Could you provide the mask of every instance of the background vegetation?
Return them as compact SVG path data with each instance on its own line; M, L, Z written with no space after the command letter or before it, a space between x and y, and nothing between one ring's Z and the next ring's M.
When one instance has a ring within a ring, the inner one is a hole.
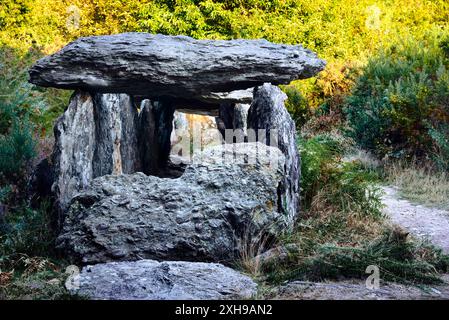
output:
M301 44L313 50L328 62L326 69L316 77L282 87L289 97L286 105L297 124L302 158L302 218L293 234L286 235L279 243L298 243L302 249L290 255L286 261L265 269L272 281L302 277L323 278L339 275L360 276L360 265L388 261L384 269L393 280L432 282L438 272L447 269L447 262L441 253L426 244L405 242L400 233L384 226L377 183L383 178L402 187L403 194L414 200L447 208L449 155L449 2L445 0L245 0L126 0L55 0L50 3L45 0L0 0L0 286L7 297L21 297L26 283L37 278L45 282L60 279L62 263L52 249L53 236L49 231L49 207L29 208L26 197L26 186L31 168L50 151L53 121L66 107L70 91L38 88L27 83L27 69L36 59L54 52L77 37L135 31L169 34L182 34L202 39L261 38L280 43ZM348 153L356 152L360 147L375 155L371 163L344 159ZM65 297L65 291L59 287L50 286L44 297ZM425 192L415 192L423 184Z

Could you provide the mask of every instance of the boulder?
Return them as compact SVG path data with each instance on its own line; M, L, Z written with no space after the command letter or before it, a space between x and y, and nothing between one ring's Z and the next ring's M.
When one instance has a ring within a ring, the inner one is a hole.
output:
M133 262L113 262L85 267L72 283L76 284L69 287L70 292L96 300L213 300L236 299L249 299L256 295L257 285L247 276L220 264L210 263L170 261L164 262L159 262L152 260L142 260Z
M296 218L299 210L299 189L300 167L300 157L297 149L295 124L285 107L284 102L287 98L286 94L281 91L278 87L270 84L265 84L255 89L253 101L248 111L247 122L249 142L259 141L271 146L279 148L285 156L285 173L283 182L281 188L285 189L281 193L285 195L281 200L282 206L286 212L290 221L289 225L292 225ZM260 134L258 130L263 130Z
M283 210L279 199L284 197L279 187L284 178L284 156L279 150L260 143L225 145L211 148L195 156L192 164L187 167L183 175L177 179L161 178L137 173L130 175L106 175L93 180L89 187L73 197L65 218L63 229L57 240L57 246L75 261L87 264L118 260L122 261L144 259L197 261L209 261L229 263L240 257L242 246L261 237L268 238L278 234L287 227L287 217Z
M40 59L29 71L31 83L41 86L68 89L82 89L87 91L107 93L124 93L151 98L162 97L182 98L185 104L193 100L199 104L210 93L224 93L238 90L242 90L261 85L265 82L276 84L287 84L296 79L309 78L324 68L325 62L317 57L315 53L298 45L275 44L264 40L198 40L185 36L177 36L155 35L147 33L125 33L110 35L79 38L54 54Z

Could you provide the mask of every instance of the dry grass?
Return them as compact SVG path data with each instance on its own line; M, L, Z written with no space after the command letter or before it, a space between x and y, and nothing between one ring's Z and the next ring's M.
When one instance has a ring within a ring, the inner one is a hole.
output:
M236 261L238 261L238 268L244 270L248 274L254 278L259 278L263 274L262 270L262 266L263 262L261 259L261 254L265 251L268 246L269 241L268 236L264 233L260 232L255 235L248 231L246 231L243 236L240 240L239 244L239 248L240 258Z
M386 165L385 170L387 181L388 183L399 187L401 196L413 202L444 209L449 209L449 174L446 172L439 172L435 170L429 165L422 165L418 164L410 165L405 165L401 163Z
M381 161L380 161L373 155L369 152L358 148L353 148L351 152L349 154L342 158L342 162L351 162L358 161L363 167L365 169L369 171L375 171L379 169L382 165Z
M374 215L363 215L358 212L342 211L337 208L327 201L329 196L329 190L324 189L319 191L313 199L312 204L309 210L303 214L301 222L297 227L297 231L293 233L288 241L297 243L304 250L313 249L306 255L313 254L314 246L328 243L332 243L336 245L352 246L356 246L367 240L374 239L380 235L384 228L384 221L381 217Z

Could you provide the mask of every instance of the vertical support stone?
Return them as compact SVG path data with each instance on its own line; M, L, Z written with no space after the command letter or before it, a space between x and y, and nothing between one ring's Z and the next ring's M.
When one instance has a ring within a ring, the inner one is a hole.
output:
M233 128L236 129L242 129L244 134L246 135L247 129L247 123L248 111L251 105L247 104L242 104L238 103L234 105L233 124Z
M219 114L216 120L217 126L218 129L227 143L231 143L242 142L246 139L247 119L248 110L250 106L249 104L240 104L222 103L219 107ZM226 137L227 130L234 130L232 137ZM240 141L235 141L235 139L239 137L243 137L243 139L236 139ZM239 133L234 131L239 130ZM233 141L228 141L230 139Z
M138 146L139 128L139 118L138 111L132 97L125 94L120 94L120 118L122 126L121 131L121 139L120 150L122 161L122 173L127 174L138 172L142 170L141 162L141 158Z
M94 112L96 128L96 145L93 164L94 170L94 177L111 174L133 173L141 170L140 156L138 152L138 136L137 131L138 115L137 110L134 106L131 98L125 94L94 94Z
M283 152L286 158L285 165L285 170L286 174L283 182L280 186L279 194L282 195L280 200L283 210L287 215L289 226L293 223L299 210L299 189L300 167L300 158L296 143L296 133L295 124L285 107L284 102L288 97L278 87L267 83L255 89L254 98L248 113L248 130L253 128L257 140L266 143L267 145L274 144ZM258 129L263 129L266 136L258 136Z
M88 92L76 91L71 98L68 107L64 113L57 121L54 128L55 142L52 158L55 180L52 186L52 191L56 199L56 205L59 214L57 224L60 225L61 221L61 214L66 208L69 202L75 193L87 186L94 176L93 161L95 150L95 141L96 137L93 102L93 98Z
M52 187L52 192L56 199L56 207L59 213L57 224L62 222L62 215L73 196L78 192L89 185L94 178L108 174L134 173L141 170L141 161L138 149L137 123L138 119L137 110L134 106L130 97L125 94L92 94L78 90L72 95L68 107L64 113L57 121L54 129L55 139L55 145L53 153L53 159L54 181Z
M222 103L219 105L218 112L218 118L216 119L217 125L218 130L219 130L223 137L225 137L225 130L228 129L233 129L234 108L234 104L228 103Z
M166 169L170 155L171 143L170 139L173 126L174 109L169 102L143 100L141 106L140 118L139 125L140 129L139 140L139 147L142 159L142 171L146 174L159 176L164 175L163 171Z

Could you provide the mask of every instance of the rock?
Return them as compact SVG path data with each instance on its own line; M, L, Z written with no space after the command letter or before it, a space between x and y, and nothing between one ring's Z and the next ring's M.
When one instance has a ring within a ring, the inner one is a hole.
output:
M224 139L227 143L239 143L244 142L246 137L247 131L247 116L250 105L237 103L239 104L222 103L219 107L219 114L216 120L218 128Z
M57 279L58 278L55 278L48 280L46 283L52 286L59 286L61 284L61 280Z
M184 36L169 36L144 33L124 33L112 35L79 38L54 54L41 59L29 70L30 82L40 86L108 93L124 93L143 96L148 98L165 97L182 98L186 104L190 101L201 102L201 98L208 94L241 90L261 85L265 82L276 84L287 84L296 79L309 78L324 68L325 62L317 57L315 53L298 45L287 45L271 43L265 40L197 40Z
M280 193L286 194L282 199L282 206L288 215L291 226L296 217L299 209L299 189L300 167L300 159L296 143L296 133L295 124L285 107L283 102L288 98L279 88L270 84L265 84L256 88L253 101L248 111L248 129L253 129L252 136L248 130L248 142L261 141L271 146L277 147L285 154L285 174L282 186L285 190ZM264 129L264 134L258 135L258 129Z
M95 124L94 117L93 98L89 93L78 91L73 94L68 107L62 116L57 120L54 128L55 144L52 157L53 157L55 179L51 189L57 200L57 205L62 213L73 196L80 190L89 185L90 181L94 178L93 161L95 150Z
M55 144L52 157L53 162L54 180L52 187L52 191L57 200L57 207L64 211L71 198L79 191L88 186L94 178L107 174L115 174L130 173L140 170L141 165L137 142L137 111L128 95L122 94L91 94L86 92L77 91L72 96L68 107L62 116L57 120L54 130L55 136Z
M246 137L247 131L247 119L248 113L250 106L250 104L243 104L237 103L234 108L233 127L235 129L241 129L245 135Z
M266 251L256 256L252 259L254 264L258 265L263 267L268 265L272 265L274 266L283 262L288 259L289 255L294 254L299 252L300 248L297 244L292 243L290 244L286 244L281 246L277 246Z
M217 128L223 137L225 139L226 129L230 129L233 130L234 105L235 104L227 103L223 103L219 105L218 113L218 117L216 117ZM244 142L242 138L241 140L237 142ZM228 141L225 142L229 143Z
M230 91L232 92L212 92L199 97L200 100L209 103L214 103L218 104L223 103L238 104L236 103L245 104L251 104L253 97L253 92L254 88L247 88L249 89Z
M173 124L174 110L172 106L166 105L160 101L151 101L147 99L142 101L141 107L139 129L139 148L142 159L142 171L146 174L161 176L165 176L164 172L167 166L171 147L171 136L173 128Z
M95 150L93 164L94 177L110 174L133 173L137 171L141 171L141 164L140 155L138 151L138 113L129 96L125 94L95 94L94 98L95 134Z
M140 173L129 175L107 175L93 180L91 185L73 198L65 219L63 229L57 240L57 246L74 260L86 264L103 262L145 259L230 262L239 257L242 241L254 241L260 236L273 237L286 228L286 218L278 199L283 197L278 187L283 180L284 157L279 150L260 143L227 145L212 148L194 157L193 164L189 165L182 176L176 179L161 178Z
M248 277L220 264L208 263L174 261L160 262L152 260L141 260L134 262L115 262L86 266L78 276L79 288L72 288L70 292L96 300L213 300L236 299L249 299L256 295L257 285Z

